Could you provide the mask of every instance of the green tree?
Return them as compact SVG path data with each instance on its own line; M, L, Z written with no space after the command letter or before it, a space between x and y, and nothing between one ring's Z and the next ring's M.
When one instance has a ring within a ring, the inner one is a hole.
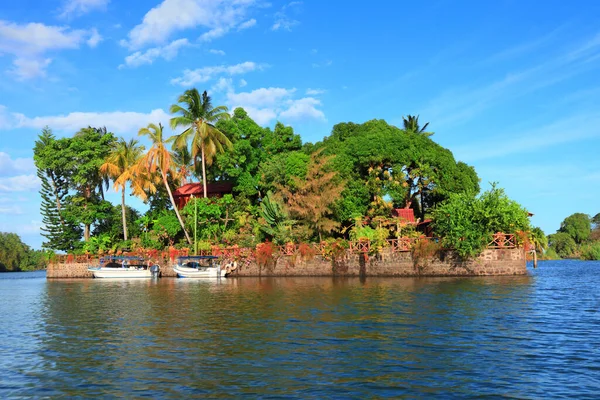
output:
M65 251L73 250L74 246L81 238L82 230L77 224L66 220L63 214L69 189L68 174L66 168L68 152L68 139L57 140L47 126L39 136L34 147L34 159L41 185L40 193L41 199L40 211L43 225L41 231L46 240L43 244L43 248Z
M473 257L478 255L492 239L493 234L500 232L508 234L515 234L521 232L530 232L530 227L527 211L516 202L508 198L503 190L493 185L491 189L476 197L469 193L459 193L453 194L445 201L437 206L433 212L434 226L434 231L436 235L442 238L442 244L446 247L455 249L461 257Z
M220 120L230 118L227 107L223 106L212 107L210 96L204 91L201 97L196 88L187 90L178 98L178 102L184 105L174 104L170 107L171 114L180 114L170 119L171 128L185 127L186 129L180 134L168 139L174 143L174 148L184 148L191 140L191 155L195 164L199 154L201 158L204 197L207 197L206 165L211 165L216 154L224 152L224 146L231 149L232 143L214 124Z
M394 207L404 207L408 205L416 209L417 215L424 217L428 210L446 199L453 193L470 193L475 196L479 191L479 180L473 168L456 161L450 151L440 146L424 135L409 135L382 120L371 120L363 124L345 123L335 125L330 136L324 139L322 143L315 144L317 148L324 148L325 154L335 154L334 167L348 183L346 190L336 208L338 218L364 210L374 216L388 211L391 206L382 207L384 201L392 203Z
M419 116L408 115L407 117L403 117L403 128L407 133L411 133L420 134L428 137L433 135L433 132L425 132L430 122L427 122L422 128L419 124Z
M548 234L548 238L550 249L552 249L557 253L559 257L564 258L569 258L574 256L577 251L577 245L575 241L568 233L564 232L557 232L557 233L549 235Z
M146 190L152 191L156 190L152 180L148 179L148 176L140 172L144 170L140 168L140 160L145 149L144 146L140 146L138 140L132 139L128 142L122 138L115 145L111 152L101 166L100 171L113 179L115 191L121 191L121 200L122 220L123 234L124 240L128 240L128 235L126 214L125 191L127 183L129 183L133 194L140 196L144 201L146 198Z
M548 238L540 227L535 227L531 229L529 237L530 242L538 253L543 254L548 247Z
M559 231L568 234L578 245L584 242L590 237L591 231L591 225L590 218L588 215L581 213L574 213L563 220L560 227Z
M15 271L26 271L44 268L45 262L42 252L33 250L23 243L18 235L14 233L10 233L0 232L0 272Z
M102 188L106 179L100 171L100 167L110 152L116 139L112 133L108 133L103 129L99 129L88 127L80 130L69 141L69 146L65 155L67 159L66 167L69 171L69 184L76 192L71 198L71 206L69 212L74 220L84 225L84 241L89 240L91 226L106 209L106 205L103 201L104 196Z
M151 147L145 155L140 160L140 164L147 170L149 174L154 174L157 170L162 178L163 184L167 191L169 198L181 227L189 244L193 244L190 238L175 202L169 185L167 175L176 173L171 153L169 151L163 138L163 126L159 123L158 125L151 123L146 127L139 130L138 135L143 136L148 136L152 143Z

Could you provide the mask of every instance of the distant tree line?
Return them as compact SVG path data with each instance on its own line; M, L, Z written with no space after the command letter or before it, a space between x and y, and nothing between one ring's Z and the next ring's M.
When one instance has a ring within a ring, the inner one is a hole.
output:
M45 268L46 261L44 252L33 250L23 242L17 234L11 233L0 232L0 272L32 271Z
M574 213L563 220L558 231L556 233L548 235L549 248L547 254L548 258L578 258L586 260L600 260L600 212L592 217L583 213Z

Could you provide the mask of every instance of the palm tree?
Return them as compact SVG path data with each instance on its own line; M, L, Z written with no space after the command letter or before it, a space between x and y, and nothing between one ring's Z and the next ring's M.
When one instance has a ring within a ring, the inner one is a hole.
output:
M230 118L227 107L223 106L212 107L211 100L205 90L201 97L197 89L193 88L186 91L178 98L178 102L184 105L174 104L170 107L171 114L180 114L170 119L171 128L183 127L187 128L182 133L171 138L167 141L172 142L174 148L184 148L191 139L191 154L195 166L199 153L202 161L202 173L204 197L207 197L206 165L211 165L214 157L217 153L224 153L224 146L232 149L232 144L226 136L213 125L218 121Z
M428 122L422 127L419 126L419 116L408 115L407 117L403 117L403 126L405 131L412 133L421 134L428 137L434 134L432 132L427 132L425 131L430 122Z
M160 173L164 184L175 212L189 244L193 244L187 231L175 202L167 180L167 173L175 173L171 154L167 148L166 143L163 138L163 126L159 123L158 125L151 123L146 127L139 130L138 135L144 135L149 137L152 142L152 146L144 157L139 162L152 174L157 171Z
M144 176L140 176L138 164L144 150L144 146L140 146L137 140L132 139L128 142L121 138L115 145L103 164L100 168L100 172L105 176L113 179L115 191L121 190L122 194L122 213L124 240L128 240L128 234L126 220L125 193L125 189L127 182L131 182L132 193L145 199L146 195L145 189L152 191L156 190L151 180Z

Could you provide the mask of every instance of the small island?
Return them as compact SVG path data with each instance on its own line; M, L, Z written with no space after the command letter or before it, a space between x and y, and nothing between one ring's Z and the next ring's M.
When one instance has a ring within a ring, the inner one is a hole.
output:
M51 256L51 264L89 263L90 259L105 255L135 254L167 262L178 255L211 254L237 261L233 275L345 274L350 275L454 275L525 274L525 252L545 246L543 231L530 226L529 213L494 184L482 193L475 168L455 159L451 151L434 142L427 123L421 125L418 116L406 116L400 128L379 119L359 124L350 122L335 124L330 135L318 143L304 143L293 128L278 122L273 129L259 126L242 108L236 108L231 115L225 106L213 106L207 91L186 90L171 107L170 127L177 133L168 138L161 123L150 123L139 130L140 140L119 138L104 128L84 127L71 137L56 138L47 126L34 145L34 158L41 183L44 249L64 254ZM149 208L144 214L127 205L128 193L141 199ZM111 187L121 195L121 205L113 205L104 197ZM56 269L49 269L48 278L63 275ZM490 268L477 268L487 261L498 261ZM324 266L314 266L316 256Z

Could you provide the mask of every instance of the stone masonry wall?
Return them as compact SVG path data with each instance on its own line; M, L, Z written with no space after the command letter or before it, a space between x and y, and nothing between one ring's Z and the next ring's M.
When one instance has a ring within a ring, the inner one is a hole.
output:
M437 255L423 259L413 260L410 252L404 252L392 253L389 249L378 255L368 256L361 254L353 254L349 252L335 261L329 260L317 255L310 259L303 259L301 255L287 256L278 256L264 266L260 266L254 261L248 262L239 262L238 267L231 275L237 277L262 276L421 276L473 276L496 275L523 275L527 274L525 252L521 247L512 249L487 249L479 257L464 261L452 251L442 251ZM50 265L47 270L47 278L91 278L92 274L87 270L88 264L67 263ZM161 277L176 277L172 267L169 263L161 263Z

